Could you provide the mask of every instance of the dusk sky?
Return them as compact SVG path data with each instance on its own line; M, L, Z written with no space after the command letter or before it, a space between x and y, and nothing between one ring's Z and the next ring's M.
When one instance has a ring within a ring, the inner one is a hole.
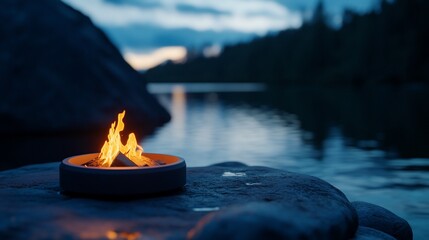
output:
M200 48L210 46L215 46L206 50L207 54L216 55L222 45L248 40L256 36L262 36L270 32L278 31L283 29L300 27L304 19L309 16L318 0L230 0L226 1L208 0L119 0L64 0L65 2L86 14L109 35L112 41L117 44L127 61L137 69L147 69L168 59L179 60L183 58L186 53L186 48ZM325 0L326 9L332 18L333 24L341 24L341 13L346 8L352 9L358 12L364 12L375 7L377 0Z

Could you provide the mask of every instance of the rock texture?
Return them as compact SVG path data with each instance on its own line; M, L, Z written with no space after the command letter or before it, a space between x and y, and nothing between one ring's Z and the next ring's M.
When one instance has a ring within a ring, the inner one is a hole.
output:
M395 240L395 238L385 233L372 228L364 227L362 227L360 226L357 231L355 236L354 240Z
M360 202L354 202L352 203L356 210L358 214L359 220L359 225L365 227L372 228L390 235L399 240L409 240L413 239L413 233L411 228L407 221L401 218L390 211L382 207L370 203Z
M1 0L0 5L0 63L0 132L18 133L51 132L83 130L98 128L106 129L120 111L126 109L129 115L126 119L131 125L152 127L159 125L169 120L169 115L147 91L141 76L126 63L117 49L100 29L94 26L90 19L60 1L43 0L39 1L23 0Z
M90 238L97 239L118 236L136 236L142 239L222 239L226 237L230 239L258 239L262 236L269 236L273 239L351 239L357 228L357 217L354 209L342 192L320 179L304 175L262 167L248 167L242 164L229 163L208 167L188 168L187 186L183 191L173 194L136 199L95 199L61 195L57 178L59 162L28 166L13 170L0 172L0 239L46 239L59 238L63 239Z
M239 205L227 208L217 213L210 214L202 219L195 229L191 230L189 235L194 239L199 239L203 240L212 239L234 239L238 240L243 239L298 239L302 240L309 239L349 239L351 232L350 223L355 224L350 216L349 222L342 224L338 222L339 218L333 216L334 222L328 222L329 215L334 213L328 213L322 210L325 216L318 216L314 213L319 210L317 204L305 210L300 208L306 204L294 205L286 207L278 203L248 203L250 204Z

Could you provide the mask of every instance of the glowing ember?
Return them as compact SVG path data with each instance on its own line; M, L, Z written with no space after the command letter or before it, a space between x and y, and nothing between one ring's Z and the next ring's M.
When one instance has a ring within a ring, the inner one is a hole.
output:
M98 165L102 167L110 167L119 154L120 153L124 154L124 155L138 166L140 167L145 166L156 166L160 164L142 155L143 151L143 148L137 144L137 141L134 133L130 133L127 141L125 145L122 144L121 137L121 133L124 129L125 126L123 122L123 119L125 115L125 109L123 112L118 114L118 118L117 122L113 122L109 130L108 137L103 146L98 157Z

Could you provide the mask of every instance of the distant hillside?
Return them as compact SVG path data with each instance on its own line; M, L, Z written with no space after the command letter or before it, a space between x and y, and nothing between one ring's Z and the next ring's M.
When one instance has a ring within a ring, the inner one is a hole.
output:
M248 43L225 47L223 52L218 58L210 58L198 57L181 64L168 63L149 70L145 74L145 78L150 82L265 82L274 85L301 84L357 85L387 83L397 84L404 83L424 82L429 83L429 1L423 0L397 0L392 3L382 0L380 4L380 9L363 15L359 15L351 11L344 11L344 25L339 29L333 29L328 26L323 4L319 4L314 13L312 20L304 24L300 29L283 31L275 35L256 39Z

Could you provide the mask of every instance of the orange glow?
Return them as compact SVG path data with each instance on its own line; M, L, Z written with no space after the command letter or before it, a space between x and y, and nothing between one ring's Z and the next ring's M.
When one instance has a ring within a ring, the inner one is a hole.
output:
M106 232L106 237L110 240L117 239L118 235L115 231L110 230Z
M118 120L112 123L108 134L108 138L105 142L99 154L98 158L102 167L110 167L117 156L120 152L123 154L140 167L145 166L153 166L157 165L154 161L142 155L144 150L141 146L137 144L137 140L134 133L130 133L127 141L125 145L122 144L121 137L120 133L124 130L125 126L123 122L123 119L125 115L125 109L123 112L118 114Z
M111 240L118 239L135 240L140 238L141 234L138 232L116 232L112 230L110 230L106 232L106 235L107 239Z

